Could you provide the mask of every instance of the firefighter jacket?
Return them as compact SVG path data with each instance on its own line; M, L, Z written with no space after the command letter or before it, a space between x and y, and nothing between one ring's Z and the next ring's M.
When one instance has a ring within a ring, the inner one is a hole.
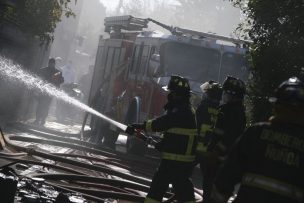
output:
M50 83L58 87L64 82L61 71L55 68L45 67L40 69L39 68L38 74L41 78Z
M231 102L220 106L218 117L215 126L213 133L211 142L207 149L210 151L216 151L221 156L226 156L231 148L236 139L242 134L245 128L246 124L245 109L241 100L236 102Z
M170 160L182 162L193 162L195 159L195 151L197 139L197 133L195 117L195 113L192 109L190 104L183 104L175 107L169 108L164 115L155 119L146 121L145 124L145 130L148 132L163 132L162 142L160 152L161 150L161 158L166 160Z
M215 189L222 194L231 194L236 183L241 182L241 186L237 198L235 202L240 203L287 203L303 202L304 182L304 135L303 137L304 126L274 120L270 122L257 124L247 129L243 136L237 141L223 166L220 170L215 182Z
M196 115L198 132L198 137L197 152L200 154L207 151L207 147L210 142L214 126L219 112L218 108L219 104L219 101L210 99L207 98L202 100L196 111Z

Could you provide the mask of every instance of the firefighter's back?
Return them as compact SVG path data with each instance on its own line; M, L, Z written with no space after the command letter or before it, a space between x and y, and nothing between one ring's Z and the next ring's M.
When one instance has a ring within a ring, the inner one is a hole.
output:
M245 166L242 181L242 185L238 194L238 199L234 202L244 202L248 203L255 202L264 203L274 202L278 203L289 202L303 202L304 175L303 172L304 167L303 163L304 153L304 138L302 134L304 126L301 126L278 121L275 119L269 123L264 123L258 124L248 130L246 136L244 139L246 143L242 148L247 151L247 153L244 158L246 162L242 165Z

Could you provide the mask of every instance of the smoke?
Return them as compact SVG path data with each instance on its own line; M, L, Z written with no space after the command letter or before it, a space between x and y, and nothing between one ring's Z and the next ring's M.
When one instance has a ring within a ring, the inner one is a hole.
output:
M191 29L203 32L215 33L221 35L229 36L233 35L234 31L242 20L242 17L240 9L234 7L230 1L226 0L154 0L122 0L123 4L118 4L119 1L117 0L117 8L109 11L107 15L132 15L136 17L148 18L149 17L169 25L177 26L183 28ZM156 26L151 24L149 27L153 30L163 30ZM102 2L107 6L113 8L113 3L108 3L104 0Z
M77 0L77 4L73 7L73 11L76 15L76 18L67 18L64 16L62 16L62 22L59 23L55 32L55 37L51 52L51 57L60 57L63 59L62 64L58 65L58 67L65 65L70 59L73 63L73 67L76 72L76 78L79 79L83 75L88 72L89 66L94 64L96 52L98 47L98 42L99 38L103 33L104 28L103 21L106 15L106 8L101 4L99 0Z
M127 126L126 126L111 119L102 114L86 105L75 99L69 96L63 91L58 89L53 85L46 82L37 76L33 75L28 72L24 70L18 65L13 64L13 62L0 56L0 76L4 79L24 86L28 89L32 89L37 90L42 93L58 99L63 101L80 109L84 111L88 112L101 118L121 129L125 131Z

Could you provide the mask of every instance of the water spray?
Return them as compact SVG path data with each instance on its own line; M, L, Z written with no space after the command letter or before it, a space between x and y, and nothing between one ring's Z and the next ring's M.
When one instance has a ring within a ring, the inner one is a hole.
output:
M90 107L71 97L63 91L58 89L53 85L43 80L39 77L28 72L22 69L20 65L15 65L12 61L7 59L0 56L0 75L4 77L4 79L8 79L11 81L25 85L25 88L38 90L42 93L54 97L74 106L79 108L82 110L92 114L102 119L119 128L124 131L126 130L127 126L123 124L111 119Z

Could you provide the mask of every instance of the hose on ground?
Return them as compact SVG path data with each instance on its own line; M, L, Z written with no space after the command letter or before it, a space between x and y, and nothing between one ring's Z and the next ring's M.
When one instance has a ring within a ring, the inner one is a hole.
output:
M71 173L83 175L88 175L86 174L78 171L67 167L55 165L53 164L45 163L37 161L30 160L18 158L11 157L9 156L5 156L1 155L0 158L16 162L27 164L38 165L49 168L57 169L63 171L69 172Z
M101 203L105 202L104 199L97 197L96 197L92 195L82 193L68 188L58 185L57 184L48 182L49 185L62 191L68 192L71 193L77 193L81 195L89 200L91 200L95 201L99 203Z
M93 183L105 184L117 187L128 188L147 192L149 189L149 187L147 186L136 183L133 183L126 181L114 179L103 178L97 177L93 177L81 175L65 174L38 174L34 176L36 177L43 178L49 180L56 180L75 181L81 181Z
M102 167L98 167L72 160L63 158L59 156L56 156L48 154L31 149L30 150L25 147L20 146L16 145L11 142L10 143L10 139L18 141L31 142L37 141L35 142L37 143L48 144L53 140L40 139L36 138L26 138L18 136L10 136L7 138L5 138L5 140L8 144L8 145L13 147L21 151L24 151L40 157L50 159L55 161L59 161L65 163L70 164L87 169L88 169L105 173L127 179L128 180L136 182L140 182L146 186L150 184L150 181L134 176L120 173L120 172L109 169ZM73 144L63 142L55 141L55 145L56 147L57 145L56 144L61 145L61 147L65 147L72 148L74 149L76 145L77 151L79 147L83 149L82 151L86 151L87 147L82 148L84 146L77 146L76 144ZM76 187L71 189L77 189L77 191L82 190L82 192L87 192L91 194L97 194L95 190L86 190L86 188ZM100 150L93 149L94 153L95 152ZM108 193L105 193L101 195L103 197L102 195L108 195ZM69 141L72 139L68 139L64 141ZM61 184L59 187L63 187L64 188ZM172 193L170 196L173 198ZM143 191L147 191L147 188L146 189ZM119 191L117 194L120 195ZM169 194L165 195L168 196ZM113 155L112 152L111 155ZM199 195L201 195L200 192Z
M52 142L53 143L57 143L56 141L44 140L40 140L36 138L30 138L26 137L14 136L10 135L5 137L5 140L8 145L15 148L20 151L26 152L31 155L37 156L48 159L73 165L79 167L104 173L105 173L122 178L135 182L137 182L146 185L150 185L151 181L147 179L142 178L127 174L110 169L104 167L92 165L78 161L68 159L58 156L53 155L38 151L34 149L30 149L12 143L11 139L14 140L26 142L33 142L37 143L49 144L48 141ZM73 145L66 143L61 143L59 144L63 147L67 147L69 146L73 147ZM63 145L66 144L67 146ZM47 143L42 143L45 142Z
M117 162L120 161L121 163L121 160L113 161L114 160L109 160L106 158L102 159L100 158L83 155L74 154L56 153L52 153L52 155L67 157L71 157L76 158L86 159L90 161L102 162L106 164L108 164L122 168L133 172L137 174L139 174L147 176L151 176L153 173L152 169L145 169L145 171L142 167L134 165L131 167L124 164ZM99 165L103 165L105 164L95 163L94 164Z
M110 198L124 200L129 201L144 202L145 197L137 195L132 194L128 194L119 192L109 191L94 189L90 189L77 186L73 186L66 184L60 183L56 183L57 186L61 186L65 188L73 190L81 193L90 195L101 198ZM46 183L49 183L47 180Z
M145 160L145 158L141 158L137 156L128 155L126 158L126 154L121 153L116 151L111 151L113 150L108 149L108 151L98 149L100 148L100 146L93 143L82 141L74 139L66 138L61 137L38 131L31 131L30 129L23 127L22 127L19 129L29 131L34 134L46 138L53 140L69 143L71 144L72 143L77 145L73 147L80 146L81 146L81 148L86 150L88 149L83 147L87 147L90 148L93 150L98 150L96 151L87 151L85 152L89 152L104 156L116 157L119 156L123 157L124 159L128 159L133 162L132 163L136 162L147 161L148 165L150 161L150 163L157 163L158 161L159 160L148 159L150 160ZM76 150L80 150L82 149L78 149Z

